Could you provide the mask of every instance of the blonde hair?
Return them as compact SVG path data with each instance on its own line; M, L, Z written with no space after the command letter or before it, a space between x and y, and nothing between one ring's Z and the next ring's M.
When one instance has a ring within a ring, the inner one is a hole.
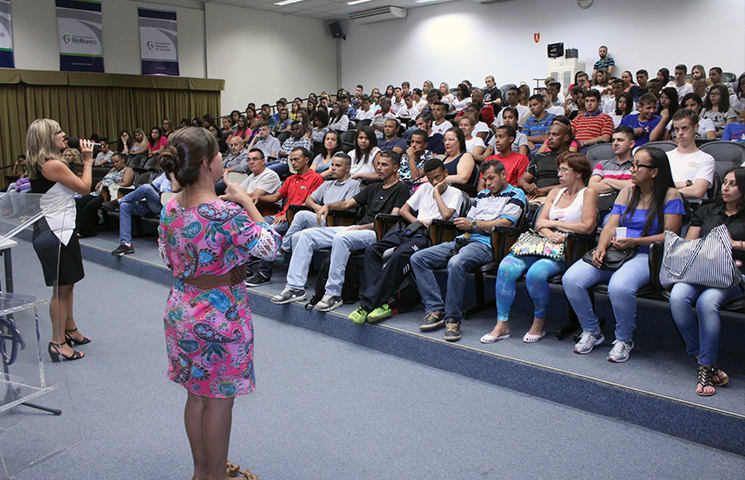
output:
M63 156L62 160L65 161L64 156L69 152L72 154L73 158L72 165L82 165L82 158L80 153L79 150L72 148L68 148L63 151Z
M28 127L26 138L26 161L29 177L34 180L44 166L45 162L50 159L60 159L60 153L57 149L54 139L56 133L61 130L60 125L56 121L49 119L37 119Z

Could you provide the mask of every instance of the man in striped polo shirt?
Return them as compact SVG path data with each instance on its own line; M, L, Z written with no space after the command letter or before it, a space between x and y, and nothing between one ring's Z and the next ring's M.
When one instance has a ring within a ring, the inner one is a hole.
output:
M603 218L610 211L620 190L626 187L632 186L631 176L632 150L635 144L634 130L630 127L620 126L613 131L612 141L615 157L607 160L601 160L594 168L588 186L595 188L599 192L598 209Z
M458 341L461 337L460 324L463 318L462 307L465 289L466 274L477 266L485 264L493 258L491 246L491 230L498 225L513 227L522 216L527 202L523 191L508 184L504 165L499 160L489 160L479 165L487 188L480 192L466 217L459 217L454 219L455 226L466 233L457 237L455 241L444 243L420 250L409 259L425 309L427 313L419 328L423 331L431 331L446 326L445 341ZM448 275L446 293L444 299L434 274L433 269L447 267Z
M579 115L572 120L571 128L575 138L580 144L583 153L587 147L600 142L609 142L613 133L614 125L612 118L608 115L604 114L600 112L600 101L601 97L600 92L594 89L590 89L585 92L585 104L587 113L584 115Z

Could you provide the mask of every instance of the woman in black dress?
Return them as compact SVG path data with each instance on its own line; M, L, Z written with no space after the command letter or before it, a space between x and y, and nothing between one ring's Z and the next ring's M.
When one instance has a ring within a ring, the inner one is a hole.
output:
M84 277L81 253L77 237L74 233L76 211L73 193L87 194L91 189L93 157L93 143L87 140L81 140L80 145L83 161L83 172L80 178L72 172L60 153L64 148L64 133L56 121L48 119L37 119L29 127L26 138L27 160L32 193L43 194L39 202L45 216L34 225L33 246L42 265L46 285L54 287L53 297L50 303L50 315L52 323L52 339L47 350L53 362L64 360L77 360L85 355L72 349L73 344L83 345L92 341L78 332L73 315L73 286Z

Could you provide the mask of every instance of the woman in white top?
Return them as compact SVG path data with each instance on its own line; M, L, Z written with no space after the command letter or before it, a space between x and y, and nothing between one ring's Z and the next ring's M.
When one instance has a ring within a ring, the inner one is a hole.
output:
M330 122L328 126L331 130L343 131L347 131L349 123L349 119L347 115L345 115L343 110L341 106L338 102L333 102L331 108Z
M559 180L561 187L550 192L536 222L535 229L537 233L555 243L565 242L567 232L590 234L595 232L597 217L597 207L598 193L594 188L585 186L592 173L591 165L585 154L566 152L557 158ZM510 337L508 319L511 306L514 300L517 279L527 271L526 279L528 292L534 304L534 319L531 327L522 340L527 343L534 343L545 336L544 325L550 294L548 282L549 278L566 270L566 263L539 256L515 256L511 254L503 259L499 266L496 283L497 323L492 331L481 338L481 343L492 343Z
M338 132L333 130L326 132L324 137L322 146L320 148L320 152L314 159L310 169L321 175L326 180L332 173L330 169L332 159L334 155L342 150L342 143Z
M57 122L49 119L37 119L29 126L26 137L27 164L32 193L43 194L39 200L44 217L34 224L32 240L35 251L41 263L46 285L54 289L49 311L52 324L52 340L48 346L48 352L53 362L76 360L84 357L84 353L73 350L73 345L84 345L92 340L79 332L73 314L73 290L76 283L84 278L83 265L78 237L74 233L76 214L74 194L87 194L90 190L92 177L93 155L93 143L87 140L80 140L83 165L81 177L76 176L58 153L65 147L65 134Z
M450 93L449 88L449 84L445 82L442 82L439 87L439 91L441 92L442 96L441 101L451 104L454 100L454 96Z
M483 117L480 110L478 105L471 103L466 109L465 114L471 116L474 120L476 122L473 129L472 135L479 137L485 142L489 132L489 126L483 121Z
M453 99L452 104L456 112L459 112L465 109L468 105L472 103L470 92L470 88L464 83L460 83L457 88L457 98Z
M377 146L377 139L373 129L369 126L363 126L358 129L357 137L355 139L355 148L349 154L351 161L351 171L350 169L351 178L357 180L365 179L374 180L380 180L376 172L376 168L378 157L381 151Z
M703 139L716 140L716 129L712 120L706 118L700 117L698 125L699 125L695 139ZM684 96L681 102L681 108L685 108L690 109L700 115L702 107L702 99L697 93L689 93ZM675 139L676 137L671 120L666 127L670 139Z
M617 128L624 117L630 114L633 110L634 105L632 96L628 93L624 92L619 97L616 103L616 107L613 113L609 114L613 120L614 124L614 128Z
M486 158L484 154L486 149L484 142L480 137L472 136L475 124L474 119L468 115L464 115L459 122L459 126L465 135L466 147L466 151L472 155L477 164L479 164Z
M722 136L723 131L727 124L734 122L737 116L733 109L730 108L729 93L727 87L723 84L714 84L709 90L703 103L703 109L700 116L713 121L716 129L716 135L718 138Z
M739 114L740 122L745 116L742 112L745 112L745 72L738 77L737 85L735 89L735 93L730 96L730 103L732 108L735 112Z

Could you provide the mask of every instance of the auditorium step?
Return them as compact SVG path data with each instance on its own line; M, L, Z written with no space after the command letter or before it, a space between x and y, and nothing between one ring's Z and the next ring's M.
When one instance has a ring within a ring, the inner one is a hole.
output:
M248 291L252 311L288 324L314 331L422 364L488 383L619 420L740 455L745 455L745 366L742 361L742 349L745 344L745 330L741 322L723 320L720 365L731 377L729 385L718 388L716 396L704 398L695 394L696 363L685 355L684 348L667 310L659 310L640 300L635 337L636 345L627 363L615 364L605 361L613 338L612 314L606 298L599 297L598 313L609 319L604 329L607 341L591 353L583 356L572 353L572 337L559 340L552 334L566 322L567 302L558 292L553 293L547 321L548 336L534 344L522 343L522 337L532 322L532 306L524 287L520 288L511 314L511 338L489 345L480 344L479 338L493 328L496 317L494 308L465 321L462 326L463 337L457 344L444 341L443 330L425 333L417 330L424 312L421 306L376 325L351 323L346 317L359 305L345 305L330 313L307 311L302 304L274 305L269 299L284 288L285 265L277 265L272 283ZM84 258L122 271L139 278L145 278L165 284L173 283L170 273L160 262L155 238L135 239L135 254L116 258L109 253L119 244L114 232L101 232L98 237L81 241ZM315 279L311 277L307 290L310 298ZM487 292L493 292L493 281L487 284ZM467 291L466 306L472 300ZM426 400L436 404L437 398Z

